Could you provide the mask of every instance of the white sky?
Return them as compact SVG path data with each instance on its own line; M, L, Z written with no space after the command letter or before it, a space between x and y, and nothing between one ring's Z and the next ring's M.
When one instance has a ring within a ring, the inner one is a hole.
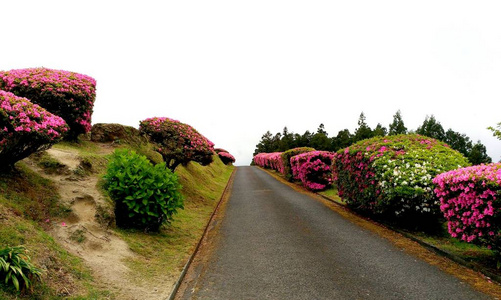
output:
M139 121L149 117L170 117L191 125L221 148L228 150L237 158L236 165L249 165L256 144L268 129L274 134L287 126L291 132L302 134L307 130L315 131L321 122L331 137L346 127L353 133L361 111L365 113L369 126L374 128L378 122L387 127L396 111L400 108L406 127L416 129L428 115L434 115L446 130L451 128L485 144L489 155L497 162L501 157L501 143L485 128L501 122L501 1L385 1L293 1L258 0L248 1L116 1L106 0L66 1L15 1L1 0L2 40L0 47L0 70L43 66L86 74L97 79L97 94L92 123L118 123L138 127Z

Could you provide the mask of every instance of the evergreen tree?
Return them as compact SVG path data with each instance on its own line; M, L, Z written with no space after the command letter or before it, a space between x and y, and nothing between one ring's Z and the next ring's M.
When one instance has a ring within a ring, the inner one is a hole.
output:
M461 153L466 157L468 157L472 148L472 143L469 138L469 137L464 134L462 134L458 132L453 131L452 129L448 129L446 133L445 134L445 138L443 141L448 144L451 148Z
M314 148L317 150L329 150L331 147L331 143L328 137L328 135L324 128L324 124L320 124L318 128L316 133L312 136L310 143L310 147Z
M360 115L358 122L358 126L359 126L355 131L354 138L353 142L357 142L366 139L373 137L373 132L366 122L366 118L363 112Z
M426 117L423 123L416 131L416 133L422 135L437 139L441 141L445 141L445 132L441 124L437 121L433 115L431 115L431 117L426 116Z
M377 136L385 136L387 135L387 131L386 127L382 126L379 122L376 127L373 131L372 134L374 137Z
M334 151L345 148L349 146L353 143L353 136L348 129L345 129L338 132L337 136L332 139L331 144L331 150Z
M289 132L287 128L288 127L284 127L283 131L279 145L279 151L283 152L284 151L294 148L294 134Z
M256 145L256 148L253 155L255 155L259 153L267 153L274 152L277 146L275 143L276 139L272 134L270 131L267 131L261 138L260 142Z
M492 159L487 155L487 151L485 146L479 141L472 146L472 148L467 157L470 162L474 165L478 165L484 163L491 163Z
M403 134L407 134L407 129L404 124L401 114L400 110L399 109L393 117L393 121L389 126L389 131L388 135L394 135Z

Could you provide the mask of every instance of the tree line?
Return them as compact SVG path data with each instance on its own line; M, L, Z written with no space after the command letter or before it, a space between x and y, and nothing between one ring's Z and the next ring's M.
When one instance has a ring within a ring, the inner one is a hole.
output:
M366 139L378 136L396 135L401 134L415 133L437 139L449 145L452 149L456 150L462 154L474 165L493 162L487 154L486 147L478 140L475 144L466 134L457 132L450 128L446 132L439 121L432 115L426 117L423 123L415 130L408 130L404 123L400 110L395 113L392 121L386 129L380 122L372 129L366 122L365 113L361 113L358 120L358 126L353 133L346 129L340 130L336 136L329 137L328 133L326 132L323 124L320 124L315 133L307 130L303 135L289 131L287 127L284 127L283 131L273 134L268 130L261 138L254 152L254 156L259 153L281 152L298 147L311 147L319 150L332 151L334 152L347 147L354 143Z

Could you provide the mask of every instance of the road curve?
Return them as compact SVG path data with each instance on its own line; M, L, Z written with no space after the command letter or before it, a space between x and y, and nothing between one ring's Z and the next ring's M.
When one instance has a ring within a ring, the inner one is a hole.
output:
M491 298L474 290L468 285L432 266L402 251L381 237L350 222L320 202L281 183L265 172L255 167L238 167L224 215L217 233L217 242L212 243L208 258L192 265L196 278L187 282L175 299L456 299L489 299Z

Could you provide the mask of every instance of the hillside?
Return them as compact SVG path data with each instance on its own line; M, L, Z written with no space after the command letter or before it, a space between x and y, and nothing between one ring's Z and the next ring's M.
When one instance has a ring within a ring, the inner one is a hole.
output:
M117 148L122 147L133 149L155 161L160 161L161 157L150 150L152 146L133 136L108 143L93 142L89 139L83 139L78 143L61 143L40 154L33 155L17 164L15 172L0 177L0 233L1 247L25 244L33 262L44 271L43 282L35 285L33 295L22 297L28 299L152 299L167 298L185 263L202 235L205 226L231 176L234 167L224 165L216 154L213 163L204 167L192 162L176 169L185 199L185 209L178 213L171 224L164 225L158 233L146 233L138 231L117 229L114 225L112 202L101 187L109 155ZM17 299L14 294L1 287L0 299Z

